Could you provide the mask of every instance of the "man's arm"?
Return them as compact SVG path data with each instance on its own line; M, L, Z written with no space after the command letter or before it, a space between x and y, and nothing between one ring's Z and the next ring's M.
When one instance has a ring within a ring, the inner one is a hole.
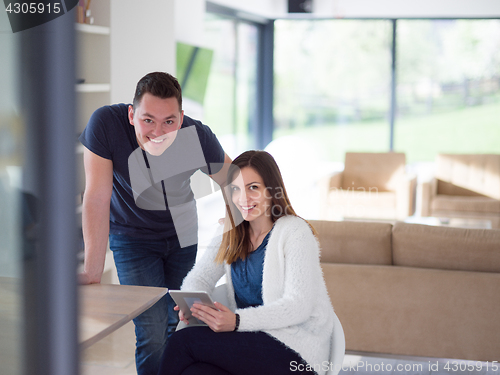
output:
M230 165L232 161L230 157L226 154L225 155L224 165L220 171L210 176L222 189L227 184L226 179L227 181L227 175L229 168Z
M221 187L221 191L226 208L226 211L229 212L229 205L224 189L227 184L227 176L230 166L232 162L231 158L225 153L224 165L220 171L215 174L209 176ZM221 225L224 223L224 218L218 220ZM231 220L234 228L234 224L231 218Z
M109 233L110 202L111 198L113 182L113 166L112 161L101 157L97 155L86 148L84 150L84 162L86 183L83 198L82 225L85 248L84 271L79 275L80 283L85 284L100 283L104 265Z

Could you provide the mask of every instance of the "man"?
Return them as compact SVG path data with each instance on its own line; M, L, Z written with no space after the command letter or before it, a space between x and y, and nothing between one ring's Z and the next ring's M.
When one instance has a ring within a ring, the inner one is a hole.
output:
M190 177L198 168L209 175L220 185L224 185L230 159L225 153L217 139L208 127L184 115L180 85L174 77L166 73L155 72L147 75L138 82L132 105L119 104L103 107L95 111L80 138L84 147L84 160L86 184L83 202L83 231L85 246L84 270L80 277L80 283L99 283L103 270L108 237L121 284L165 287L179 290L183 279L194 264L197 250L196 239L197 225L194 201L189 182ZM168 334L174 331L179 316L173 310L174 304L170 296L166 296L134 320L136 327L136 367L139 375L156 374Z

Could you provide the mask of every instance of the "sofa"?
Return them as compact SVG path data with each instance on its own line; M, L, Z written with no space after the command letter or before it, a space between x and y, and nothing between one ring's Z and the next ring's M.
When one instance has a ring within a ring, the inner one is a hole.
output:
M360 153L348 152L345 156L345 163L344 170L328 176L320 181L322 200L325 204L321 205L320 218L326 220L334 220L339 218L403 219L414 214L415 206L416 177L405 173L406 158L404 153Z
M431 357L500 362L500 230L450 228L397 222L393 225L388 223L349 221L316 221L309 221L317 231L321 249L321 263L330 297L344 330L347 351L409 356Z
M435 176L429 181L423 182L421 186L421 200L422 204L421 211L422 216L431 216L445 218L481 219L491 221L491 228L500 229L500 155L490 154L440 154L436 156L435 167Z

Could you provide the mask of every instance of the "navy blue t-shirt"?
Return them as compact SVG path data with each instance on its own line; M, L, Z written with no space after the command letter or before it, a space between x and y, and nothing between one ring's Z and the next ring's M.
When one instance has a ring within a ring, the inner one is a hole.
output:
M196 167L188 168L174 178L165 178L158 168L164 167L176 170L177 165L188 163L193 151L182 142L183 137L178 135L172 145L159 157L152 156L141 149L137 141L134 127L128 122L128 104L118 104L99 108L94 112L79 139L84 146L92 152L113 162L113 188L110 211L110 233L149 239L158 239L174 236L176 232L169 206L173 201L194 202L189 179L198 168L208 175L216 173L224 161L224 151L216 137L209 127L197 121L185 116L178 134L182 135L197 134L198 150L205 163L195 162ZM148 204L148 195L143 193L153 192L161 196L162 205ZM143 173L148 189L143 186L138 187L137 177ZM136 182L131 184L131 175L129 169L135 168ZM197 232L197 223L189 229Z

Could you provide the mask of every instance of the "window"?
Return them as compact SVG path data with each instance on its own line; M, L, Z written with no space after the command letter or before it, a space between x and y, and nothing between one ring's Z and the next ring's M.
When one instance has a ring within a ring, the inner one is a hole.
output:
M343 161L346 151L384 152L390 149L390 125L392 20L276 20L274 140L290 134L311 144L314 149L319 150L321 159L329 161ZM408 163L423 161L433 161L437 153L500 153L500 20L467 20L461 19L429 20L397 20L396 47L396 93L394 150L406 153Z
M395 132L395 147L406 153L408 162L421 161L433 161L437 153L500 153L500 20L399 20L397 30L397 112Z
M208 13L205 22L205 46L213 50L212 64L208 81L204 105L204 121L214 132L218 137L227 153L233 157L254 146L252 137L250 133L251 123L255 118L255 109L258 31L256 25L214 14Z
M390 107L390 92L392 25L389 20L280 20L275 22L275 101L274 114L275 122L274 139L289 135L294 135L306 142L319 152L322 160L335 161L344 161L345 151L386 151L389 146L389 128L387 120Z

